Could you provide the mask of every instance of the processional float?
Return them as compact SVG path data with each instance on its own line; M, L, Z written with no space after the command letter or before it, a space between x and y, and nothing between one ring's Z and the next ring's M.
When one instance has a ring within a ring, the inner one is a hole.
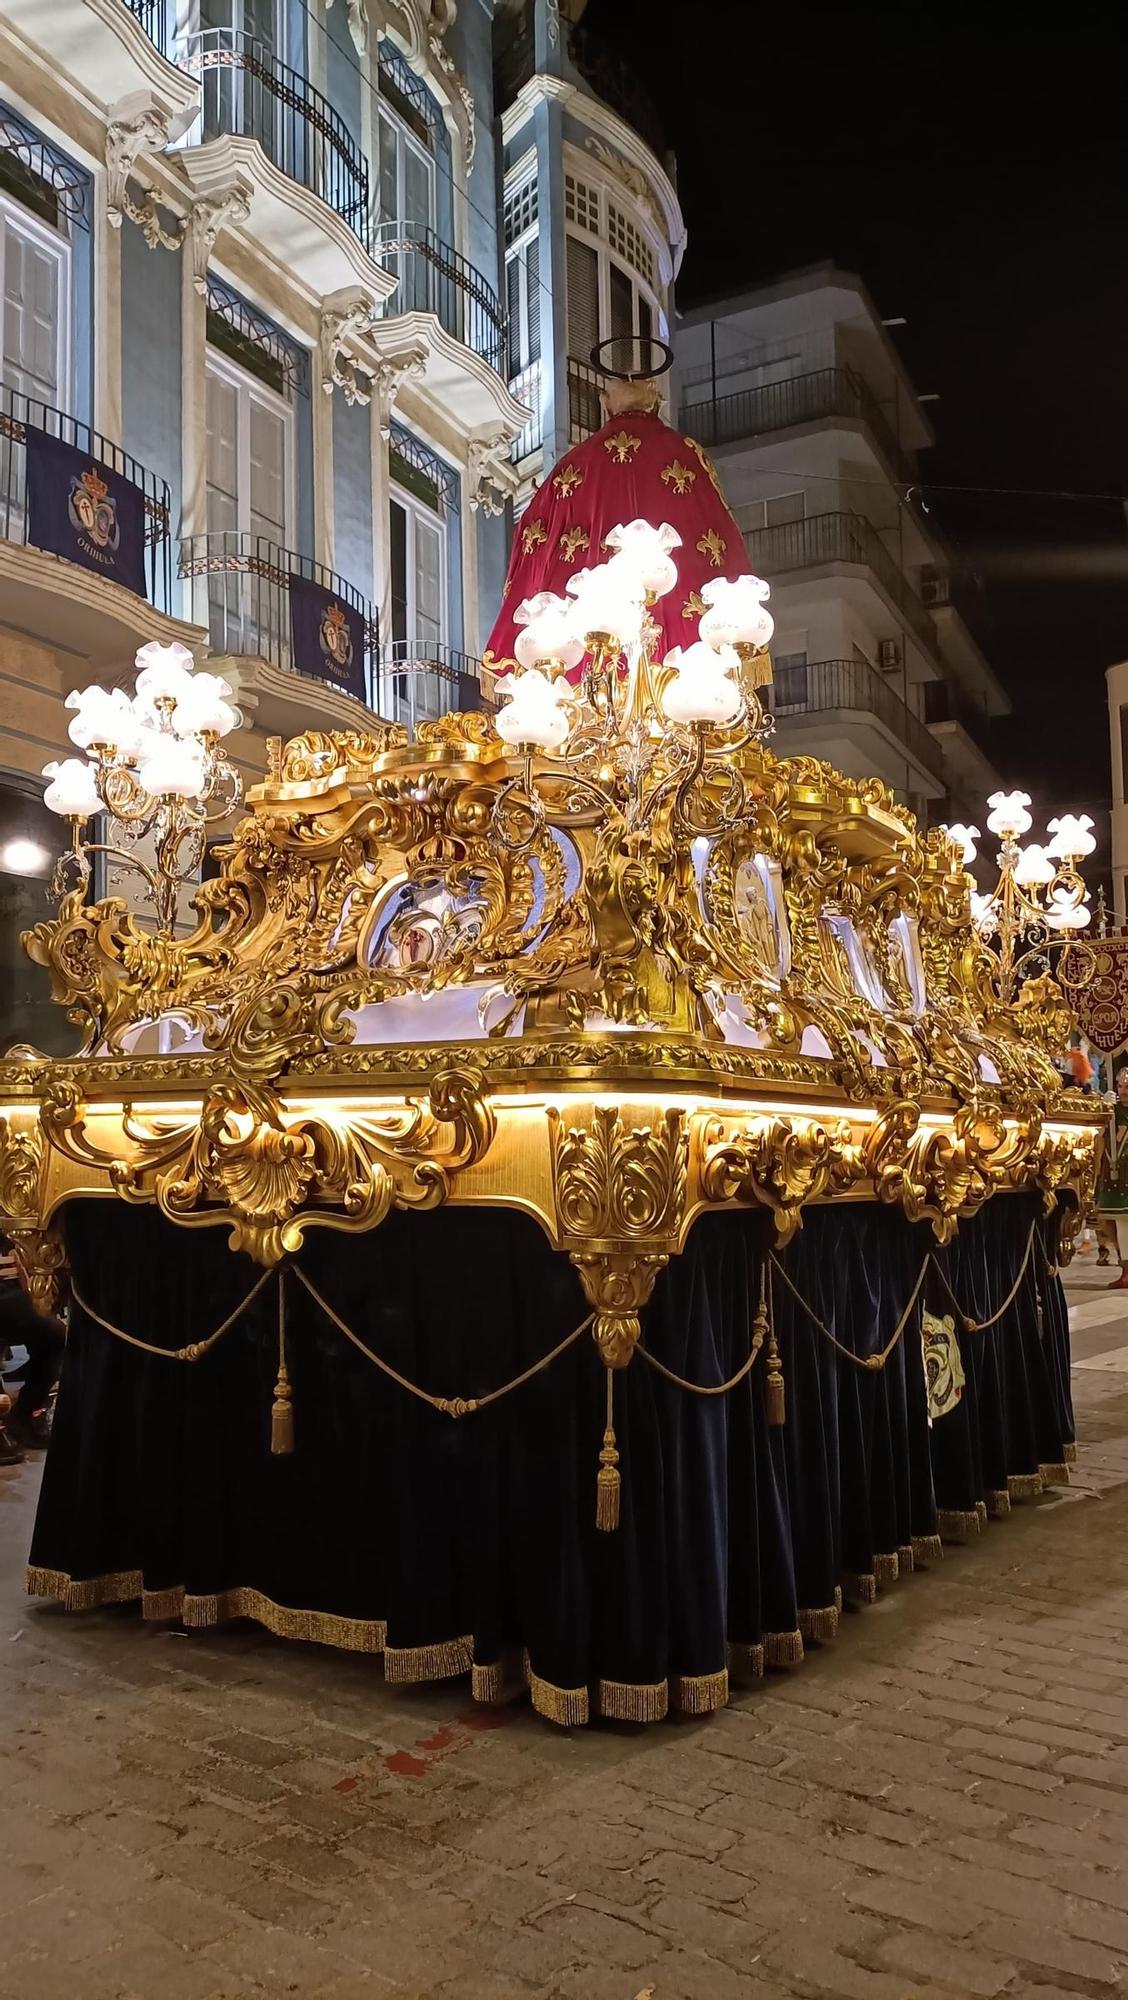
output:
M1024 794L995 795L989 825L1001 838L999 889L984 897L971 874L975 829L922 829L884 785L771 749L771 619L707 456L657 416L653 383L616 384L609 422L553 469L520 521L492 654L498 710L444 715L408 734L394 723L278 741L183 920L214 816L239 800L223 739L235 722L230 688L171 647L144 647L136 694L95 689L71 698L78 757L49 768L48 802L72 823L53 914L24 939L82 1037L79 1053L57 1060L17 1050L0 1067L0 1217L35 1303L57 1307L72 1280L82 1325L203 1367L222 1327L203 1320L171 1351L151 1324L126 1329L68 1271L68 1213L90 1200L150 1207L176 1230L221 1231L248 1268L247 1291L304 1289L357 1347L375 1346L302 1269L302 1253L319 1231L365 1239L395 1211L519 1210L578 1273L603 1383L586 1440L588 1509L609 1539L638 1502L615 1405L643 1355L678 1383L647 1337L649 1303L711 1210L762 1221L747 1348L733 1374L774 1435L785 1435L791 1356L778 1322L788 1243L814 1214L898 1211L924 1242L920 1281L895 1331L926 1346L907 1376L942 1414L966 1377L965 1328L944 1252L979 1212L1014 1194L1048 1216L1043 1293L1091 1201L1102 1120L1057 1069L1071 1025L1050 955L1076 951L1089 908L1077 864L1092 845L1086 821L1063 821L1047 851L1017 844L1029 825ZM532 1661L536 1705L563 1721L587 1718L589 1682L604 1713L647 1715L724 1700L724 1658L671 1661L661 1693L640 1696L597 1659L566 1688ZM147 1608L207 1623L175 1578L103 1588L48 1552L33 1558L32 1588L75 1605L144 1594ZM280 1331L271 1431L276 1457L303 1443L293 1337ZM91 890L92 847L136 855L154 916ZM505 1383L453 1383L425 1396L438 1422L472 1426L503 1386L518 1396L532 1365ZM496 1670L444 1634L424 1634L402 1674L473 1667L477 1693L496 1687ZM347 1617L299 1627L260 1592L212 1589L212 1611L248 1610L276 1630L333 1638ZM842 1599L836 1583L791 1625L818 1636ZM1035 1491L1072 1452L1064 1429L1049 1463L1021 1473ZM872 1374L887 1360L884 1326L857 1362ZM389 1397L414 1389L383 1357ZM930 1258L946 1287L928 1312ZM371 1649L396 1650L377 1619Z

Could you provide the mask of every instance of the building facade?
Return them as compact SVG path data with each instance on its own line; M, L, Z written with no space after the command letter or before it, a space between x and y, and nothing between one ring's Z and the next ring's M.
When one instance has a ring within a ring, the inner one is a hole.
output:
M268 738L308 729L363 728L372 713L409 723L479 699L478 655L501 594L512 517L544 463L601 420L590 348L605 333L666 336L685 229L651 114L583 28L583 0L497 0L447 0L0 0L0 805L0 1034L46 1045L67 1037L17 939L41 915L61 827L41 807L42 765L68 751L62 697L92 680L127 686L138 644L178 638L232 682L245 720L232 749L246 781L264 770ZM71 546L66 512L46 531L38 497L45 464L88 481L92 520L132 519L143 545L128 581L98 548ZM348 673L298 631L294 593L306 587L336 605L356 641Z
M819 266L686 314L679 320L676 343L681 425L709 448L746 542L751 568L772 582L777 740L783 750L829 759L850 776L878 773L925 820L974 820L998 780L987 745L989 719L1008 710L1009 701L966 624L945 548L927 511L914 501L918 452L932 441L928 423L886 329L860 280L831 266Z

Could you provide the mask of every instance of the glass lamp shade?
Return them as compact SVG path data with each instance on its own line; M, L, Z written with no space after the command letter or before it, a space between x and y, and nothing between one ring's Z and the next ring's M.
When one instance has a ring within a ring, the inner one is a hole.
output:
M198 673L189 677L187 684L178 697L172 717L173 728L179 737L208 733L219 737L225 736L238 726L241 719L240 712L231 702L232 689L226 679L207 673Z
M968 869L977 858L977 843L981 836L979 828L960 823L956 823L942 828L950 840L959 848L963 867Z
M1028 831L1033 823L1028 809L1031 803L1030 795L1022 791L1007 793L1000 790L991 795L987 802L991 809L987 821L988 828L1002 839L1013 839Z
M608 562L580 572L567 580L566 591L575 599L575 621L577 629L587 637L597 634L606 634L624 650L637 646L640 638L644 607L642 586L635 572L621 557L615 557Z
M139 736L139 724L128 696L120 689L107 690L95 684L67 696L64 706L77 712L68 727L69 738L79 749L88 750L96 746L115 750L130 756L136 748Z
M1044 914L1045 923L1050 930L1063 933L1081 930L1088 926L1092 913L1084 901L1074 902L1066 887L1058 887L1049 899Z
M153 797L173 796L185 799L201 798L205 785L204 754L199 744L189 738L181 738L170 732L147 730L138 752L137 763L138 782Z
M731 646L714 647L699 640L686 649L674 648L666 655L664 665L674 672L662 689L661 705L668 719L677 723L710 723L721 726L731 723L740 711L743 696L732 677L739 664L739 657Z
M45 789L44 802L50 811L62 816L85 820L104 809L97 790L95 767L85 759L70 758L62 761L52 761L43 767L42 775L50 781Z
M1089 815L1075 816L1071 814L1065 814L1048 821L1048 831L1053 837L1045 849L1048 855L1072 862L1085 858L1094 851L1096 843L1092 830L1094 822Z
M527 668L534 667L545 661L559 661L567 670L578 664L585 650L583 637L576 629L576 607L564 597L545 590L526 600L514 611L514 624L524 627L515 637L514 651L520 666Z
M558 749L566 739L571 726L570 718L562 703L566 691L562 683L550 680L538 667L531 667L516 677L509 676L498 691L511 695L507 706L499 711L495 719L495 726L502 739L514 747L532 747L546 752Z
M1046 886L1052 881L1057 871L1054 863L1043 846L1037 843L1031 843L1022 850L1014 872L1014 880L1022 887Z
M670 550L681 546L681 537L668 522L656 527L644 519L638 518L628 523L616 525L606 536L606 543L618 553L637 579L642 592L658 596L665 595L677 582L677 566L671 559Z
M179 699L192 678L192 656L188 649L179 643L165 644L151 640L136 653L137 676L136 681L137 694L148 702Z
M702 585L700 595L708 608L699 621L699 636L712 646L748 644L758 647L767 646L774 632L774 621L765 607L769 592L768 584L750 573L736 579L714 578Z

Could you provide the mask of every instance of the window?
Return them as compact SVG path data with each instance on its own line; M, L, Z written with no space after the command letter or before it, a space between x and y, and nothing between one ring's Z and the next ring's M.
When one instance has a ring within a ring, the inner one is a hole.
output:
M645 281L652 291L655 286L654 255L634 222L612 202L608 202L608 236L612 247Z
M225 62L204 72L203 102L205 137L213 137L224 131L242 132L257 139L269 157L279 162L284 157L286 108L276 90L265 85L260 74L235 62ZM221 31L222 39L214 34L204 46L214 52L218 39L223 49L230 49L232 37L237 37L236 47L246 50L268 73L286 54L284 9L274 0L201 0L200 29Z
M0 333L0 378L6 388L57 406L69 401L69 248L64 238L8 199L0 195L0 298L3 302L3 321Z
M805 495L801 491L772 497L766 500L748 503L740 508L740 518L745 531L754 531L767 527L775 527L802 521L805 515Z
M504 247L508 250L516 245L538 223L539 209L538 183L534 175L525 180L505 197L503 217Z
M775 709L806 706L808 697L808 656L806 650L783 653L772 657L774 675L772 705Z
M207 368L207 518L209 558L245 558L273 564L275 550L287 548L293 512L293 419L290 407L274 390L226 359L209 352ZM209 575L209 607L212 645L222 651L257 652L277 658L285 651L284 634L276 630L282 597L269 576L260 573L218 569Z
M378 220L384 223L434 227L433 167L428 155L398 119L381 109L379 116Z
M538 231L538 191L536 179L530 177L508 195L504 205L504 237L506 249L506 278L511 380L540 359L541 350L540 277L540 251Z
M574 236L567 235L567 304L568 350L571 356L586 363L600 338L599 277L599 258L597 250Z
M397 489L390 501L391 630L394 656L414 663L441 660L441 644L445 621L445 529L441 518L413 494ZM394 674L393 689L397 720L413 721L438 716L443 710L444 680L436 673Z
M583 183L570 174L565 175L565 220L575 223L579 228L598 236L601 232L600 223L600 200L598 190Z

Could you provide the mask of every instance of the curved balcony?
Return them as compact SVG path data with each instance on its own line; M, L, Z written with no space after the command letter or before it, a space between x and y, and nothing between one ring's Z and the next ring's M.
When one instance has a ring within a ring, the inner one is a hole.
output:
M374 678L372 706L383 719L405 725L413 736L418 724L448 713L470 711L492 707L481 686L481 660L452 647L428 640L395 640L382 650Z
M130 454L80 420L43 401L0 384L0 621L94 662L114 661L154 634L195 643L200 635L184 631L172 615L173 591L170 531L170 491L166 482ZM91 462L129 482L141 495L144 514L144 595L58 551L40 548L30 537L27 465L28 441L37 432L60 441Z
M848 726L851 717L858 723L874 718L896 742L904 747L919 768L938 781L943 775L943 752L924 721L909 709L893 687L867 662L853 659L804 663L780 669L768 693L768 706L779 722L835 716Z
M312 583L346 606L364 622L364 658L358 665L366 705L371 706L378 631L376 610L358 589L341 576L303 556L256 535L233 531L191 536L180 543L178 575L187 583L197 621L207 626L212 653L262 661L269 667L321 684L326 700L347 702L355 719L358 695L349 694L327 660L301 647L292 622L290 590L291 577ZM308 693L296 703L292 688L259 676L258 692L301 707L307 716L312 701Z
M150 40L163 54L168 54L167 15L165 0L124 0L125 5L142 27Z
M368 242L369 179L366 161L343 119L302 75L282 63L258 39L234 30L212 29L183 37L177 53L182 72L197 81L200 108L180 156L195 196L205 198L239 185L251 199L251 213L244 234L311 294L323 298L358 284L370 294L384 295L392 283L375 267Z
M681 427L709 448L758 437L797 426L841 418L864 425L889 466L907 480L913 477L912 459L904 452L882 408L864 380L850 367L832 367L685 404L680 416Z
M872 524L863 515L834 511L748 531L744 540L755 571L770 581L781 580L790 572L843 565L868 571L929 659L938 665L941 657L937 632L926 609Z
M390 222L376 226L372 236L372 257L396 277L398 287L383 309L386 317L415 312L433 314L447 333L482 359L500 376L506 369L506 319L497 295L465 258L441 241L430 227Z

